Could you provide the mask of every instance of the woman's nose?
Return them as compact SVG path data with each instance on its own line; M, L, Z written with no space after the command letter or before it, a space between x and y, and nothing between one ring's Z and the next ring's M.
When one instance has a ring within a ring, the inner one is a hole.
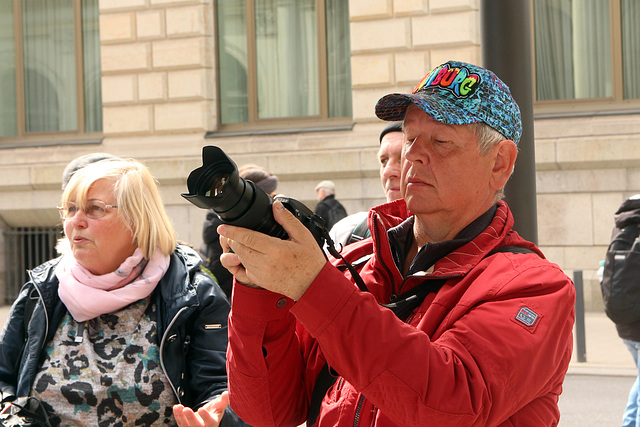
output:
M66 219L71 223L69 224L75 227L80 228L86 227L87 223L87 218L86 213L82 210L78 210L73 216L73 217Z

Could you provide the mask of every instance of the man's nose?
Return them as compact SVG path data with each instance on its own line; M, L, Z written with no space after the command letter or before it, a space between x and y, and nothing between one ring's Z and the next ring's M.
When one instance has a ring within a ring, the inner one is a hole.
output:
M418 140L415 140L405 148L404 154L404 158L409 161L412 162L426 163L426 159L427 155L426 151L422 145Z

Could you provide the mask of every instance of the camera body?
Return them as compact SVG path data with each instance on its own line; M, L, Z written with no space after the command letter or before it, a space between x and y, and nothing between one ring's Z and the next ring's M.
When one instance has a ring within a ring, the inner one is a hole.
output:
M212 209L224 223L247 228L283 239L289 238L283 227L274 220L271 204L275 201L254 183L239 176L237 165L217 146L204 146L202 156L203 165L190 173L187 180L188 193L182 193L183 197L196 206L203 209ZM318 244L323 247L329 236L324 224L324 220L299 201L288 197L276 196L275 200L281 201L284 207L288 210L310 230Z

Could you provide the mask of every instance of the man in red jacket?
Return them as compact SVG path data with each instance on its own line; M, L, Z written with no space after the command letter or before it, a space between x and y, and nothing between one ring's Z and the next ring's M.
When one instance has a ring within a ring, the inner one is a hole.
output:
M507 86L490 71L471 64L450 61L433 69L410 94L389 94L378 101L375 114L383 120L403 120L401 199L373 208L368 215L372 237L347 247L344 256L360 274L339 267L340 261L328 262L310 232L278 202L273 205L274 216L291 237L285 241L246 229L224 225L219 228L223 243L234 251L223 255L222 262L236 277L229 323L228 375L231 407L247 422L255 426L338 425L381 426L551 426L559 423L558 399L571 356L575 293L570 279L532 243L524 240L513 230L514 218L502 198L504 187L514 168L521 131L520 111ZM311 408L314 389L325 364L335 379L316 410ZM396 308L409 306L404 315Z

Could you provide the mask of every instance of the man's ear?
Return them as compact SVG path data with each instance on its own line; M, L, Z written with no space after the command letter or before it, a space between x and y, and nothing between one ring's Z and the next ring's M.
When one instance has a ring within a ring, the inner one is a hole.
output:
M513 171L518 152L516 144L510 140L502 140L494 148L494 160L491 177L491 185L496 191L504 187Z

